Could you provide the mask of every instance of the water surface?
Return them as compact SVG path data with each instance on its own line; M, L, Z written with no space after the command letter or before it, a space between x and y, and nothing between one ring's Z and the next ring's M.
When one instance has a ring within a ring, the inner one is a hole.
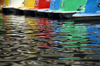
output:
M100 62L100 52L99 54L100 48L100 24L91 22L90 23L84 22L83 23L79 22L79 23L72 20L73 19L59 20L55 20L47 18L29 17L14 15L6 15L0 14L0 66L98 66L100 65L99 60Z

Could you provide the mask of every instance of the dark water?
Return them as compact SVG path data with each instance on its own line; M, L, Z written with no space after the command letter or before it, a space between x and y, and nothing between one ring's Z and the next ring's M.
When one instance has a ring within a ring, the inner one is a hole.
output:
M100 24L96 24L92 22L88 23L87 22L79 23L75 22L71 19L65 20L54 20L47 18L28 17L23 16L11 15L2 15L1 13L0 22L0 66L100 66Z

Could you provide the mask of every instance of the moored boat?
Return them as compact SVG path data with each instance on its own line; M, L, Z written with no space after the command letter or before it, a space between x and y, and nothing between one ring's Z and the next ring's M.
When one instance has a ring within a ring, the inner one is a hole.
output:
M27 9L27 13L29 13L29 14L33 16L34 14L34 16L38 16L40 13L39 14L38 10L43 9L49 9L50 5L50 1L52 0L36 0L35 2L35 6L36 7ZM33 14L31 14L31 13L32 13Z
M47 14L48 13L50 18L72 18L72 15L78 12L86 10L85 9L86 0L51 0L50 7L50 9L46 9L40 10L37 11L45 14ZM78 3L77 4L77 2L78 2ZM71 4L70 5L70 3L71 3ZM59 6L58 7L58 5L59 5Z
M3 7L4 5L4 0L0 0L0 7Z
M15 8L17 13L15 14L20 15L25 15L29 16L31 14L27 13L27 10L30 8L34 8L35 6L35 0L24 0L23 6L22 6Z
M42 14L41 15L41 16L50 17L51 17L51 15L52 11L57 10L59 9L60 1L62 0L51 0L50 4L50 8L48 9L42 9L38 10L38 13Z
M100 20L100 0L88 0L86 6L86 8L84 12L80 12L73 15L74 19L77 20L82 20L80 21L84 20L82 21L90 20L88 21L93 20Z
M4 5L4 0L0 0L0 14L2 12L2 8Z
M2 7L4 15L5 14L15 14L15 9L13 8L18 7L23 5L23 1L25 0L16 1L18 0L5 0L5 5L7 6L3 7ZM9 4L8 5L8 3L9 3Z
M62 0L61 3L59 10L54 11L53 13L59 13L60 18L72 18L72 15L78 12L83 11L85 10L86 0ZM77 4L77 2L78 2L78 3Z

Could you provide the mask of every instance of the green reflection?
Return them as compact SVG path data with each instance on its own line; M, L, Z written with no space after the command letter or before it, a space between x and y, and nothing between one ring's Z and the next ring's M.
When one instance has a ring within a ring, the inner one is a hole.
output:
M3 18L2 20L2 14L0 14L0 30L2 27Z
M2 14L0 14L0 37L4 36L4 35L1 29L2 29L3 25L2 22L4 22L3 17L2 19Z
M74 24L74 22L66 22L66 24L62 24L64 25L60 28L62 28L61 31L62 32L67 33L65 34L69 34L69 36L62 36L60 37L64 37L64 38L72 40L73 41L67 42L66 41L67 45L69 43L75 43L85 41L89 40L85 38L87 37L86 34L87 36L87 31L85 26L83 26L80 24Z

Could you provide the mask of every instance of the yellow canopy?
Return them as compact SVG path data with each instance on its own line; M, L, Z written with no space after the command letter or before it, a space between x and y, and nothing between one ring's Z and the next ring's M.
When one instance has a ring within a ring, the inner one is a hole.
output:
M9 4L9 0L4 0L4 6L8 6Z
M29 8L34 8L35 6L35 0L24 0L24 6L20 7L17 8L20 8L24 9Z

